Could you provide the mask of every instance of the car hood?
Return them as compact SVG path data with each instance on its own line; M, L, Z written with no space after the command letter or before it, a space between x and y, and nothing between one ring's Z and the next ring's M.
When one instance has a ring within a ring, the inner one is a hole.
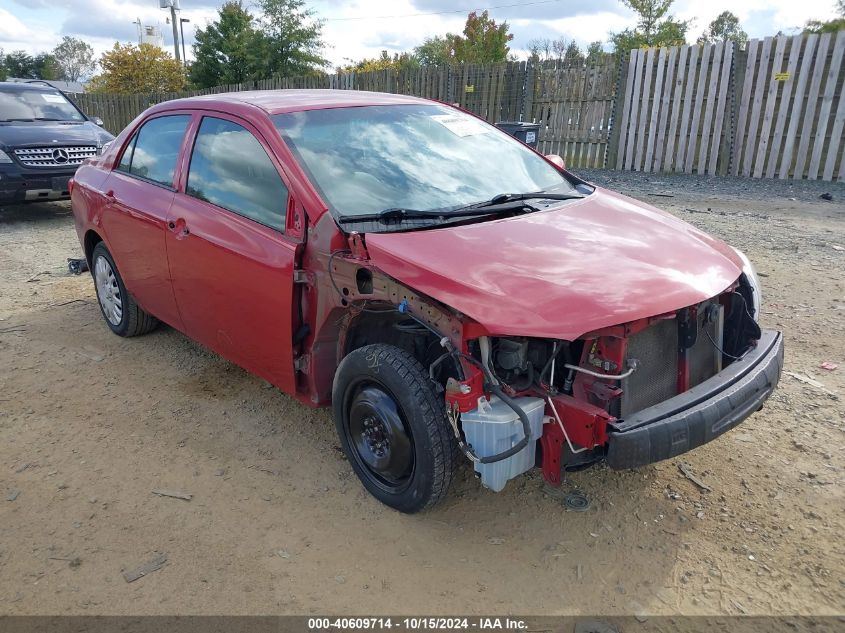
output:
M742 262L732 248L668 214L619 194L599 189L583 200L566 202L549 210L506 219L439 229L399 233L374 233L366 235L366 246L373 263L388 275L474 319L494 335L518 335L571 340L598 329L680 309L715 296L729 287L741 274Z
M113 138L108 132L91 122L85 122L59 123L45 122L14 122L0 124L0 146L11 147L20 147L44 145L101 145L109 141Z

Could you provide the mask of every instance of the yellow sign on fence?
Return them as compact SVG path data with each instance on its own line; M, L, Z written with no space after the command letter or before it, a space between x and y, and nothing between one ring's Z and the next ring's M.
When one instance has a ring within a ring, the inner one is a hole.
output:
M774 80L777 81L784 81L789 80L790 76L790 72L778 72L774 73Z
M474 85L466 85L465 88L465 93L474 93L475 89Z

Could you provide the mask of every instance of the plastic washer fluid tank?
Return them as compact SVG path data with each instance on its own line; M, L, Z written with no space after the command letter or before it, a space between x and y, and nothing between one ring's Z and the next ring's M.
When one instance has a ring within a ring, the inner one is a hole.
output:
M484 457L500 453L512 447L523 438L523 427L518 415L513 409L494 395L489 401L483 397L479 399L479 407L461 415L461 423L466 439L477 456ZM497 492L503 489L507 481L527 471L535 465L536 442L541 438L545 404L542 398L523 397L514 399L515 403L520 406L529 419L531 430L531 440L525 448L518 453L504 460L489 464L475 463L475 470L480 474L483 485Z

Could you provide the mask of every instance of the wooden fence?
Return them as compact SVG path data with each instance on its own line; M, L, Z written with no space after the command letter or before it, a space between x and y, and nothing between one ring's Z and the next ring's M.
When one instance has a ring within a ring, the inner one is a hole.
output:
M843 92L845 44L845 30L834 34L771 38L751 41L748 48L739 102L731 168L731 174L757 177L802 178L832 180L835 173L839 180L845 180L845 162L842 157L845 96Z
M526 119L540 124L538 149L545 153L554 153L562 156L567 164L576 167L603 167L605 163L614 106L618 68L616 58L611 57L606 62L584 68L541 66L536 69L529 90L533 91L529 97L526 111L531 114Z
M452 67L424 67L407 71L380 71L364 73L350 73L267 79L243 84L226 85L209 89L171 93L137 95L77 94L71 96L87 114L101 118L109 131L117 133L148 107L163 101L191 96L248 90L296 89L335 89L371 91L413 95L457 104L491 122L522 119L525 106L528 66L525 61L494 65L468 64ZM582 68L578 72L587 73L588 69Z
M731 42L701 45L631 51L622 106L619 142L616 159L616 168L646 171L676 171L688 173L716 174L721 150L730 139L724 125L730 93L729 88L734 48Z
M389 71L279 78L184 93L145 95L74 94L81 109L104 120L106 128L116 133L150 105L174 98L231 91L310 88L377 91L419 96L457 104L489 121L529 121L539 123L539 150L561 155L571 168L604 167L651 172L676 172L774 178L803 178L845 181L845 60L845 30L835 34L784 36L750 41L746 50L739 50L730 42L632 51L622 59L608 54L599 64L568 66L553 62L425 67L401 72Z
M610 165L619 169L778 178L845 180L845 161L843 157L845 125L845 30L834 34L783 36L750 41L746 50L737 51L731 43L723 43L632 51L627 64L623 67L624 87L617 102L620 123Z

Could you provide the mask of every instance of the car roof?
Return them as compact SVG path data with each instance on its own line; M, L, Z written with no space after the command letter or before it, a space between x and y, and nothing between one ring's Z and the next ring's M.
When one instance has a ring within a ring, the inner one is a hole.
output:
M21 92L25 90L39 90L47 92L57 92L58 89L50 85L46 85L40 80L33 80L39 83L21 82L0 82L0 91L7 92Z
M348 90L317 90L288 89L284 90L266 90L223 93L178 99L160 104L156 109L177 109L192 108L229 110L232 106L255 106L270 114L276 114L308 110L373 105L390 105L431 103L430 100L409 96L386 93Z

